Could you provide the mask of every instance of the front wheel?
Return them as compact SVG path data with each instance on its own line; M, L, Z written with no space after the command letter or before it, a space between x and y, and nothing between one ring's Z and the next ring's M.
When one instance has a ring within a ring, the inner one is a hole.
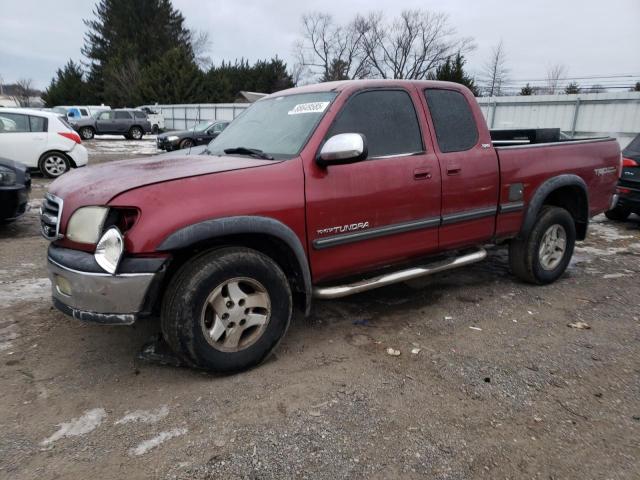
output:
M194 145L193 140L187 138L187 139L182 140L179 145L179 149L185 149L190 148Z
M542 285L554 282L563 274L569 263L573 253L576 237L575 223L570 213L561 207L545 206L541 211L529 235L523 239L518 238L511 241L509 248L509 259L512 272L519 278L529 283Z
M143 130L139 127L135 126L130 129L128 134L130 138L135 139L133 140L138 140L142 139L143 135Z
M178 356L194 366L221 373L228 373L246 370L263 362L277 345L289 326L292 314L292 295L288 281L280 267L268 257L254 250L243 248L224 248L205 253L184 265L176 274L170 283L164 297L161 316L161 326L164 338Z

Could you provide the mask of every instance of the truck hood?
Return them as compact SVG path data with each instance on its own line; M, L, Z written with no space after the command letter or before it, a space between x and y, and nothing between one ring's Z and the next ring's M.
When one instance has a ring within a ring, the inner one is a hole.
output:
M49 192L64 200L66 213L69 213L82 205L105 205L116 196L129 190L157 183L197 176L270 165L279 162L238 156L188 155L174 156L167 157L157 156L134 160L123 160L100 164L74 170L63 175L50 185Z

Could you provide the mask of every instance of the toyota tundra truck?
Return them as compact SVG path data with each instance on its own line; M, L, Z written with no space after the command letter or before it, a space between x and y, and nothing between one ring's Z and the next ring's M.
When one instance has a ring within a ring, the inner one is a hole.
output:
M615 207L615 187L622 167L618 143L609 137L566 141L560 135L496 132L493 137L471 92L459 84L431 81L371 80L322 83L278 92L256 102L198 154L110 162L72 172L52 182L41 210L42 234L49 240L48 261L54 306L76 319L104 324L131 324L143 316L158 317L163 338L178 358L189 365L218 372L238 372L261 363L283 338L295 309L309 314L313 299L333 299L481 261L487 244L508 245L510 268L517 278L533 284L547 284L560 278L570 262L576 240L584 240L590 217Z

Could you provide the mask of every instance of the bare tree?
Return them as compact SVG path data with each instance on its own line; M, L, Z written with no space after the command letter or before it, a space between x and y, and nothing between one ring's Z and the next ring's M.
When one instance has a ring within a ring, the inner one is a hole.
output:
M189 31L190 41L196 63L202 70L207 70L212 66L213 62L209 54L211 50L211 40L207 31L199 30L192 30Z
M483 81L484 93L489 96L499 96L503 94L503 89L505 84L508 80L508 76L509 70L506 65L506 55L502 39L493 49L491 57L484 67L484 76Z
M366 19L358 18L356 24L363 37L364 50L372 72L376 77L402 79L424 79L442 63L459 52L464 54L473 48L472 40L465 38L457 38L455 29L449 25L448 15L422 10L404 10L400 16L389 24L384 22L382 12L372 13Z
M567 71L565 66L561 64L556 64L549 67L547 71L546 79L546 83L547 93L552 95L560 92L561 90L560 85L564 79L565 80Z
M35 95L35 91L33 87L33 80L31 79L22 78L17 81L14 88L14 93L11 97L16 104L21 107L31 107L31 97Z
M363 78L368 75L366 58L362 48L362 32L357 28L355 20L344 27L336 24L331 15L320 13L311 13L303 16L303 40L295 44L295 53L298 59L297 69L301 72L306 71L320 76L320 79L324 81L346 79Z

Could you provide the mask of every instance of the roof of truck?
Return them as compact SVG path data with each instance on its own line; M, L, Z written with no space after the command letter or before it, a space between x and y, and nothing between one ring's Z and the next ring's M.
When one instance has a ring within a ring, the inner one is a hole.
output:
M371 80L350 80L326 82L302 86L284 90L268 95L271 97L303 93L322 92L332 91L339 92L347 90L357 90L371 88L382 88L401 87L405 88L413 86L420 88L439 88L456 90L460 91L467 90L465 86L457 83L440 81L424 80L411 80L399 79L397 80L377 79Z

